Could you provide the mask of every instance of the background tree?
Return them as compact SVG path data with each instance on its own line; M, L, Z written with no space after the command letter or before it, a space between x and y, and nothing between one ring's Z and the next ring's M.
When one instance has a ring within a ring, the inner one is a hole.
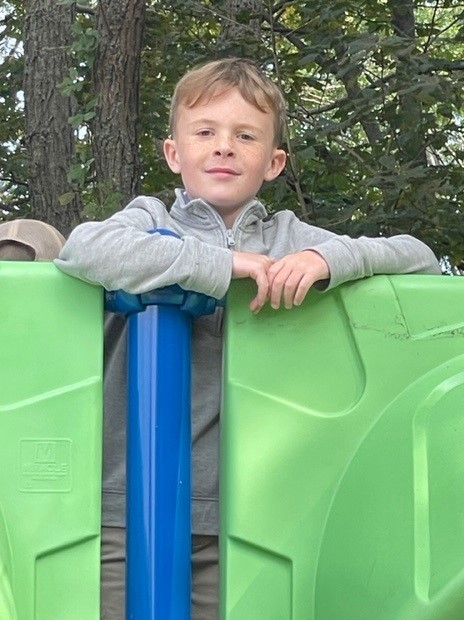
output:
M29 215L37 219L52 222L65 235L79 222L82 208L80 196L72 191L68 179L68 171L75 158L75 139L73 130L68 121L75 111L76 103L72 96L63 97L58 87L71 65L69 50L72 37L71 29L74 18L73 8L62 5L52 0L26 0L24 22L24 91L25 113L25 143L28 163Z
M139 134L139 90L140 62L145 14L145 0L101 0L98 4L96 15L96 26L98 37L94 63L95 115L93 130L93 155L95 162L96 182L99 194L99 204L119 209L140 192Z
M217 47L218 53L222 56L236 56L254 58L259 55L262 38L261 25L263 4L261 0L225 0L222 6L222 15L220 19L220 31L217 41Z
M293 135L293 145L297 155L297 175L303 187L308 216L314 223L353 234L392 234L398 232L411 232L428 242L440 256L451 255L456 265L461 261L464 229L460 209L463 185L462 156L462 63L455 60L461 41L463 10L447 2L416 4L412 15L410 3L361 3L356 1L340 2L334 0L329 3L316 1L296 12L291 5L279 13L272 11L272 31L278 34L276 50L289 43L292 53L279 58L284 82L294 90L289 96L290 113L298 122Z

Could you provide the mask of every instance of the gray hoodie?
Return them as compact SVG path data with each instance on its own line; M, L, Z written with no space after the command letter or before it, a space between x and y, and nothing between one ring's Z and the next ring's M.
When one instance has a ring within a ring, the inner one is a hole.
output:
M108 290L122 289L135 294L176 283L186 290L192 290L220 299L226 294L232 276L232 250L260 253L277 259L297 251L315 249L326 261L330 270L330 280L323 285L328 289L347 281L378 274L410 273L439 274L440 269L434 254L425 244L407 234L388 238L352 238L335 234L302 222L290 211L281 211L270 217L258 199L244 207L231 229L227 229L217 212L201 199L189 200L182 190L177 190L175 202L169 213L161 202L151 197L137 197L122 211L101 222L90 222L79 225L72 233L55 264L65 272L88 282L99 284ZM222 350L222 309L194 321L192 352L193 534L216 534L218 530L218 471L219 423ZM126 399L125 356L125 320L122 316L108 314L105 326L105 409L104 432L103 525L125 526L125 421ZM167 228L180 234L181 238L146 233L153 228Z

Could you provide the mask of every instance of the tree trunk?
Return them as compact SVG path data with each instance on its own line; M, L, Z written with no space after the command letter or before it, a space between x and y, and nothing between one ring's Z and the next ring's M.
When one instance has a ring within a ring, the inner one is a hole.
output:
M122 207L140 191L140 174L138 130L139 122L139 87L140 59L144 26L146 5L145 0L100 0L97 13L97 27L99 34L99 40L94 67L95 89L97 98L96 115L94 126L94 151L96 175L100 196L100 203L107 210L114 211Z
M250 58L259 58L259 51L261 43L261 28L263 4L261 0L225 0L222 5L224 15L221 26L221 32L218 38L218 50L221 56L232 55Z
M75 141L73 130L68 121L75 109L72 97L62 96L57 87L68 73L71 61L68 49L72 39L71 28L74 16L72 8L61 4L55 0L25 0L24 46L24 88L26 131L25 139L28 157L28 177L31 217L51 223L65 235L80 221L81 203L78 194L74 193L67 179L68 168L74 163Z
M420 100L413 94L401 92L408 89L417 77L416 68L412 63L415 52L415 29L414 6L413 0L388 0L392 18L392 26L395 34L404 40L404 49L397 54L396 69L399 97L398 115L397 116L399 129L398 136L399 152L402 163L421 165L426 165L425 139L421 129L422 113L422 106Z

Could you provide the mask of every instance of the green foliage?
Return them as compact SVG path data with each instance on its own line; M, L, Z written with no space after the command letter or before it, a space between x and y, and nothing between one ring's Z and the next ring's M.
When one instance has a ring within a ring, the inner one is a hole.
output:
M293 120L290 145L295 154L296 169L289 181L299 185L306 204L296 206L296 211L313 223L351 234L388 234L410 232L424 239L441 255L450 255L454 264L461 262L464 251L460 208L462 193L462 93L464 64L454 59L462 58L462 42L454 40L462 25L462 10L442 2L415 10L416 33L413 39L395 34L388 6L382 2L343 2L292 3L272 25L279 35L274 46L278 52L283 44L291 44L288 55L275 54L279 60L281 80L288 95L289 112Z

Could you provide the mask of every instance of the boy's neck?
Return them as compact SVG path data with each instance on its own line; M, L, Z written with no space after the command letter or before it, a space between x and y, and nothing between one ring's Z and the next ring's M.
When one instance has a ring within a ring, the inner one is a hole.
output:
M237 211L230 215L225 215L223 214L214 207L212 207L216 210L223 221L227 229L231 229L241 212L243 211L244 207L242 207Z

